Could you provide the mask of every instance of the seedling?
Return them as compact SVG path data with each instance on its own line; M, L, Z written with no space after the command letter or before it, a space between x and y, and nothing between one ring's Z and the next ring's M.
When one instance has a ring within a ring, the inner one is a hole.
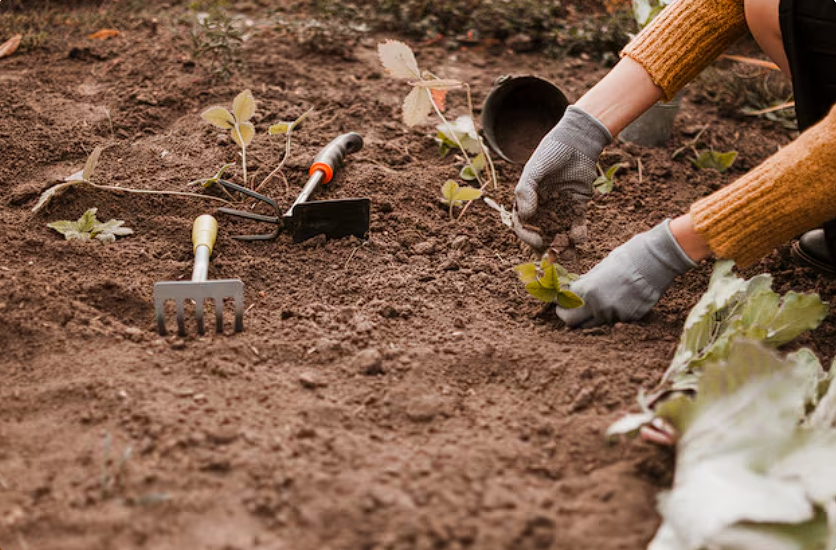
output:
M191 46L191 56L196 62L203 59L208 60L208 65L217 77L225 80L231 76L236 65L240 64L239 51L244 39L244 34L235 21L229 14L222 2L191 2L190 9L194 12L195 22L190 32Z
M556 303L564 309L574 309L584 305L583 299L569 289L568 285L579 277L575 274L570 273L559 264L552 262L545 256L539 264L533 262L520 265L514 268L520 279L526 286L528 293L544 303Z
M461 115L453 122L448 124L442 123L437 126L437 135L436 139L439 143L440 149L440 154L442 158L446 157L450 150L454 148L459 148L459 144L464 147L464 150L470 154L477 155L481 153L480 139L476 130L473 118L469 115Z
M248 184L246 153L247 147L251 142L255 133L254 125L249 120L255 115L255 101L250 90L243 90L233 101L232 112L221 106L211 106L200 115L203 119L219 128L230 130L230 134L233 140L241 149L242 166L244 185Z
M112 219L106 222L101 222L96 218L97 208L90 208L76 221L61 220L47 224L48 227L57 231L64 235L66 240L87 240L96 239L102 242L114 242L117 236L122 236L133 234L133 230L127 227L123 227L125 221Z
M460 149L470 170L483 189L492 182L495 189L497 182L496 172L490 155L482 140L477 135L473 136L478 144L478 153L483 155L489 169L490 178L483 182L468 153L476 148L470 144L470 151L460 137L455 127L443 114L447 93L453 89L461 89L465 91L471 123L473 118L473 104L469 84L455 80L441 79L428 71L421 71L418 66L413 51L403 42L388 40L378 45L378 50L380 61L392 77L407 80L412 87L403 104L403 121L408 126L415 126L425 122L428 116L434 111L442 121L444 128L441 135Z
M452 179L446 181L442 188L442 195L441 202L449 206L449 214L451 219L453 219L453 207L479 198L483 195L481 190L473 187L461 186Z
M601 194L607 194L613 190L615 182L614 177L616 173L621 167L621 163L616 163L605 171L601 168L600 164L596 166L600 175L593 183L594 188Z
M732 166L738 155L737 151L722 152L716 151L710 146L706 149L699 147L706 144L701 139L704 132L708 129L708 124L699 131L693 139L685 143L672 153L672 159L675 159L685 151L690 150L694 156L691 160L692 164L699 169L714 169L721 173L726 171Z
M285 137L285 148L283 157L278 166L254 189L258 191L276 174L281 174L284 180L285 188L288 189L289 187L287 180L282 173L282 169L289 157L291 144L291 135L295 128L300 125L305 118L314 110L311 108L293 121L284 121L271 125L268 129L268 135L279 135L283 134Z
M69 188L77 185L84 184L102 190L118 191L139 194L173 195L215 200L228 203L226 200L216 197L185 192L138 189L95 184L90 180L103 150L102 146L97 146L88 157L82 170L74 173L66 177L63 182L52 186L42 193L36 205L32 208L32 212L37 213L47 205L52 199L61 195Z

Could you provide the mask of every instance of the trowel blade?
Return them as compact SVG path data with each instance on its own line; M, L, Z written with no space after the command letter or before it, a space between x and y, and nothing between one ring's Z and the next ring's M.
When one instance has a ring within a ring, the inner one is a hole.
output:
M308 201L295 205L290 216L284 218L285 227L291 231L294 242L301 242L321 234L330 239L335 239L351 235L363 239L368 233L370 221L370 198L353 198L349 199L314 201Z

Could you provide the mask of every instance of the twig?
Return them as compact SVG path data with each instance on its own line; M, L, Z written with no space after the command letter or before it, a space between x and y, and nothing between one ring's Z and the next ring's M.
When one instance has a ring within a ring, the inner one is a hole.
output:
M643 183L643 166L641 158L637 158L637 168L638 172L639 184Z
M127 188L95 184L89 181L84 180L80 180L80 182L84 182L97 189L115 191L121 191L138 194L172 195L199 198L219 201L230 205L230 201L222 198L209 195L205 195L194 193L174 191L165 191L141 189Z

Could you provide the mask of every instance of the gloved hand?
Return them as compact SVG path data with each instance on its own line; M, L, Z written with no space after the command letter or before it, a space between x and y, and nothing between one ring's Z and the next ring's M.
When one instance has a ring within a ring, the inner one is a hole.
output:
M619 321L633 321L641 318L652 309L676 277L685 273L697 265L685 253L675 239L669 226L671 220L667 219L650 230L635 236L615 249L591 270L570 285L570 289L585 300L585 305L576 309L557 308L557 315L569 326L579 326L586 327Z
M521 223L533 217L538 208L538 193L567 192L576 202L585 203L592 197L593 189L592 185L597 176L596 163L605 146L613 140L610 132L602 123L579 107L573 105L568 107L557 125L543 138L526 164L515 190L516 204L515 208L516 218L513 227L522 240L538 248L543 244L538 234L524 229ZM541 241L536 244L532 239Z

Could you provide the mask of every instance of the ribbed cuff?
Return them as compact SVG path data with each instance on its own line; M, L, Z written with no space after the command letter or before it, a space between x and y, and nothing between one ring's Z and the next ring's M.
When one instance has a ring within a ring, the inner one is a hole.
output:
M560 129L560 138L571 140L567 144L596 162L603 150L613 139L611 134L604 124L581 108L571 104L566 110L558 125Z
M665 100L670 101L681 89L747 31L742 0L679 0L670 5L636 36L622 51L621 56L628 56L642 65L646 70L655 84L663 90Z
M696 202L690 211L696 229L705 239L716 256L733 260L742 267L751 265L780 245L808 230L836 217L836 178L833 173L836 161L836 106L825 119L802 134L797 140L785 147L754 169L733 183Z

